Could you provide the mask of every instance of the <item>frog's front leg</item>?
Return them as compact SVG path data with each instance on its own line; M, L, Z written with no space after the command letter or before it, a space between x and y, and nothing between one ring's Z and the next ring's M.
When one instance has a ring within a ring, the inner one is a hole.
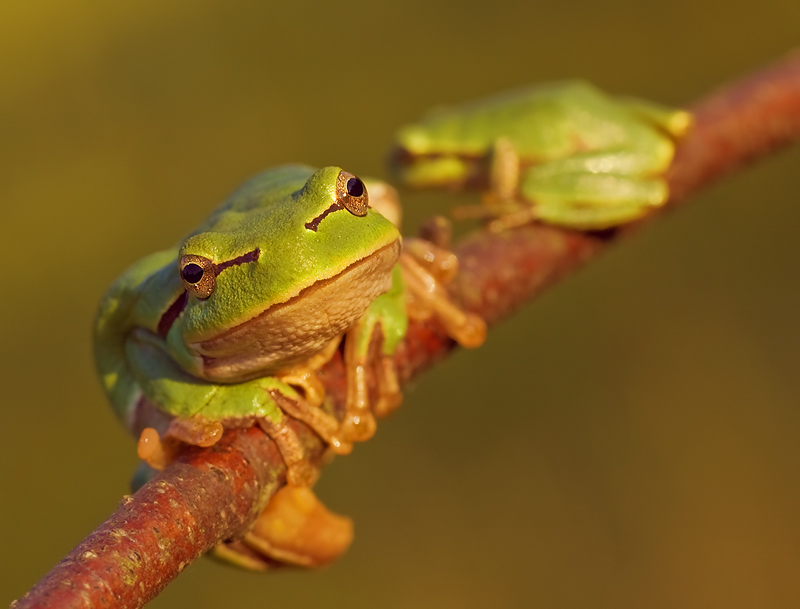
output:
M374 414L385 415L399 405L402 396L394 369L392 357L397 346L405 335L408 322L405 299L405 290L401 268L397 264L392 271L392 284L390 290L374 300L360 319L346 332L344 342L344 360L347 377L346 415L342 425L343 436L352 441L364 441L374 434L376 426ZM375 404L371 404L367 379L369 372L375 372L377 383L377 397ZM372 341L381 336L380 349L377 354Z
M514 145L510 139L505 137L499 137L495 142L490 153L489 164L489 191L486 196L491 198L495 198L497 203L502 205L515 197L519 183L520 175L520 157Z
M366 441L374 435L376 428L376 422L370 407L367 381L369 345L371 338L371 328L367 321L362 318L345 334L344 358L347 380L346 414L342 426L344 436L350 441Z
M492 217L506 217L520 210L518 192L522 168L520 157L513 143L509 138L501 136L495 140L485 160L488 179L487 187L482 196L483 205L472 205L456 206L452 211L453 217L460 220L469 218L484 219Z

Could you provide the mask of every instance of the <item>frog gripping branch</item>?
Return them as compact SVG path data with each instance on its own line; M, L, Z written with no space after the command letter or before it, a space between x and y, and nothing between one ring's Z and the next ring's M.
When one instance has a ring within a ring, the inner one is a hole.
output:
M225 430L257 425L275 442L287 468L288 488L274 495L244 540L216 546L215 555L256 571L274 562L306 566L322 566L346 550L352 537L352 522L327 511L310 490L318 474L302 440L289 424L289 417L306 423L334 453L348 454L354 442L367 440L375 433L375 415L386 415L400 402L400 391L391 356L407 330L406 296L415 303L423 302L452 329L453 337L476 347L485 337L485 325L476 316L463 313L441 294L434 265L414 262L437 259L418 247L402 255L399 228L371 207L367 188L359 178L334 166L317 171L303 166L287 166L263 172L246 183L175 249L149 256L132 267L111 287L98 313L95 337L98 370L117 414L139 441L138 455L154 469L166 468L184 445L208 447L218 442ZM348 386L344 413L337 417L316 372L332 358L343 340ZM377 396L373 404L368 388L367 371L375 369ZM370 350L374 338L382 342L380 355ZM376 183L374 191L389 196L389 188ZM471 338L478 327L478 341Z

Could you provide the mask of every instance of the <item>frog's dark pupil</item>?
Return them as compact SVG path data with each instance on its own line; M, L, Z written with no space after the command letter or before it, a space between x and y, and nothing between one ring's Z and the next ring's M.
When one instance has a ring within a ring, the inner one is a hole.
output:
M202 279L204 271L202 267L193 263L188 264L182 269L181 274L182 278L188 283L193 284L198 283Z
M351 196L356 197L361 197L364 193L364 186L362 181L359 178L353 177L347 181L346 186L347 193Z

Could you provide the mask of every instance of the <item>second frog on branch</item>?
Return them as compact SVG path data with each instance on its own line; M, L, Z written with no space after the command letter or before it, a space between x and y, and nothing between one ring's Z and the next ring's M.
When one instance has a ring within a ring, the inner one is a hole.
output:
M693 121L688 112L633 98L611 97L584 81L567 81L517 90L456 107L439 109L398 132L391 165L402 182L413 187L479 188L484 192L484 207L461 208L461 214L493 218L490 229L501 230L534 220L578 230L601 230L638 219L668 200L668 188L662 176L673 160L676 139L685 134Z

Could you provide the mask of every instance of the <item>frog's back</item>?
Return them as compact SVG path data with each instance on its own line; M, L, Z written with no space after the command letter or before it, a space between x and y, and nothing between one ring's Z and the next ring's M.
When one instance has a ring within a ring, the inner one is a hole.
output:
M199 233L216 224L220 216L229 212L240 213L246 213L256 209L268 208L278 200L300 189L315 171L312 167L296 164L281 166L266 170L255 175L249 179L231 194L193 233Z
M446 148L449 142L459 142L464 154L483 154L500 137L508 137L522 156L545 159L568 154L577 148L589 150L607 147L614 143L626 141L636 127L625 107L585 81L565 81L513 91L431 116L428 126L435 138Z

